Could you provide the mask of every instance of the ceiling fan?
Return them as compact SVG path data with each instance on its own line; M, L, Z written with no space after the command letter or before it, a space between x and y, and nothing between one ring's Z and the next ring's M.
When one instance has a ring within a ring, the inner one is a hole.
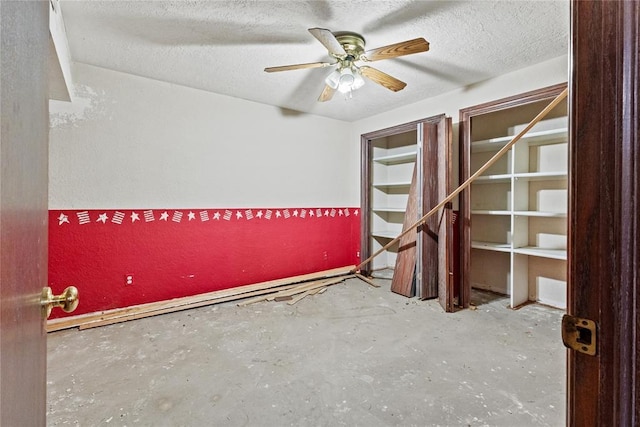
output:
M337 65L336 69L325 79L325 87L318 99L322 102L330 100L336 91L343 93L348 93L361 87L364 83L363 76L378 84L392 91L397 92L405 87L406 83L367 65L358 65L359 62L370 62L429 51L429 43L423 38L418 38L370 50L365 51L365 38L357 33L344 31L336 32L321 28L310 28L309 32L328 49L329 54L336 62L318 62L264 68L267 73L300 69L327 67Z

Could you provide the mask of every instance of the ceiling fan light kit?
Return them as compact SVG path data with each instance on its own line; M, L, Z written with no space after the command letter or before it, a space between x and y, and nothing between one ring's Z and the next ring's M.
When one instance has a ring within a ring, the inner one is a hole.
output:
M325 84L333 89L345 94L358 89L364 85L364 79L360 73L359 69L354 66L350 67L344 67L337 69L330 73L325 80Z
M395 92L403 89L407 84L383 72L368 66L358 66L355 62L370 62L428 51L430 45L424 38L418 38L371 50L365 51L365 38L359 34L352 32L332 32L328 29L318 28L312 28L308 31L327 48L329 55L337 62L318 62L265 68L265 72L273 72L312 68L317 68L338 65L338 68L331 72L325 79L325 87L318 100L322 102L330 100L336 91L346 94L350 94L364 85L364 80L363 76L384 87Z

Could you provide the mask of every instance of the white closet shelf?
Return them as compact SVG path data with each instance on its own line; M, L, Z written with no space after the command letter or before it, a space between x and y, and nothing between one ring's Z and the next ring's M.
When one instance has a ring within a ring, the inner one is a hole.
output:
M392 212L405 213L407 209L403 208L385 207L376 207L372 208L373 211L382 212Z
M538 172L518 173L514 174L514 178L517 180L538 181L567 179L568 175L567 171L562 171L558 172Z
M503 183L509 183L512 176L511 174L496 174L494 175L482 175L475 179L473 183L476 184L486 184Z
M381 230L377 231L372 231L371 234L374 237L376 237L388 239L395 239L400 233L395 232L386 230Z
M490 215L507 216L511 215L511 211L507 210L473 210L472 209L471 214L476 215Z
M403 182L398 182L378 183L374 183L373 186L379 188L397 188L410 187L411 183L410 181L401 181Z
M472 248L486 250L502 252L511 252L511 244L507 243L501 243L481 241L472 241L471 246Z
M559 128L550 130L534 132L530 132L524 135L517 143L527 143L530 145L540 145L566 143L568 128ZM498 151L512 140L515 135L500 137L471 142L471 152Z
M532 256L547 258L562 260L567 260L567 253L566 249L554 249L529 246L512 249L514 253Z
M567 213L565 212L538 211L515 211L513 212L514 216L519 216L540 217L567 217Z
M567 143L568 141L568 128L566 127L544 131L537 132L533 132L528 136L525 135L521 140L527 143L531 146L540 145L547 145Z
M373 158L373 161L378 163L387 164L402 163L406 162L415 161L417 157L417 151L412 151L410 152L402 153L391 155L377 157Z

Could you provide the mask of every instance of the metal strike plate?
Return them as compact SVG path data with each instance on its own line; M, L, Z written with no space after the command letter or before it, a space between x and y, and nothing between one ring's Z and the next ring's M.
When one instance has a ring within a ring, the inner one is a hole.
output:
M594 321L565 314L562 319L562 337L563 343L566 347L592 356L596 356L597 342L597 326Z

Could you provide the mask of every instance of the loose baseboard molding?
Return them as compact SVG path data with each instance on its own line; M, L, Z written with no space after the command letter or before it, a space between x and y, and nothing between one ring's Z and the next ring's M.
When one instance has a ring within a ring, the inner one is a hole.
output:
M304 298L310 295L313 295L326 291L327 288L328 287L324 286L320 288L312 289L308 290L302 293L297 295L289 301L286 303L289 305L293 305L295 304Z
M115 309L49 320L46 327L47 333L76 327L84 329L127 321L209 305L242 299L290 289L301 283L314 280L327 279L350 274L355 266L348 266L318 272L274 280L191 296Z
M365 276L359 273L355 273L355 276L368 284L373 287L378 288L382 286L378 284L373 281L372 279Z
M306 291L329 286L342 282L346 279L355 276L351 275L346 276L341 276L337 278L316 280L311 281L298 284L293 286L289 289L285 289L279 288L277 292L242 301L237 304L239 306L244 306L263 301L274 301L291 300L293 295L297 295Z

